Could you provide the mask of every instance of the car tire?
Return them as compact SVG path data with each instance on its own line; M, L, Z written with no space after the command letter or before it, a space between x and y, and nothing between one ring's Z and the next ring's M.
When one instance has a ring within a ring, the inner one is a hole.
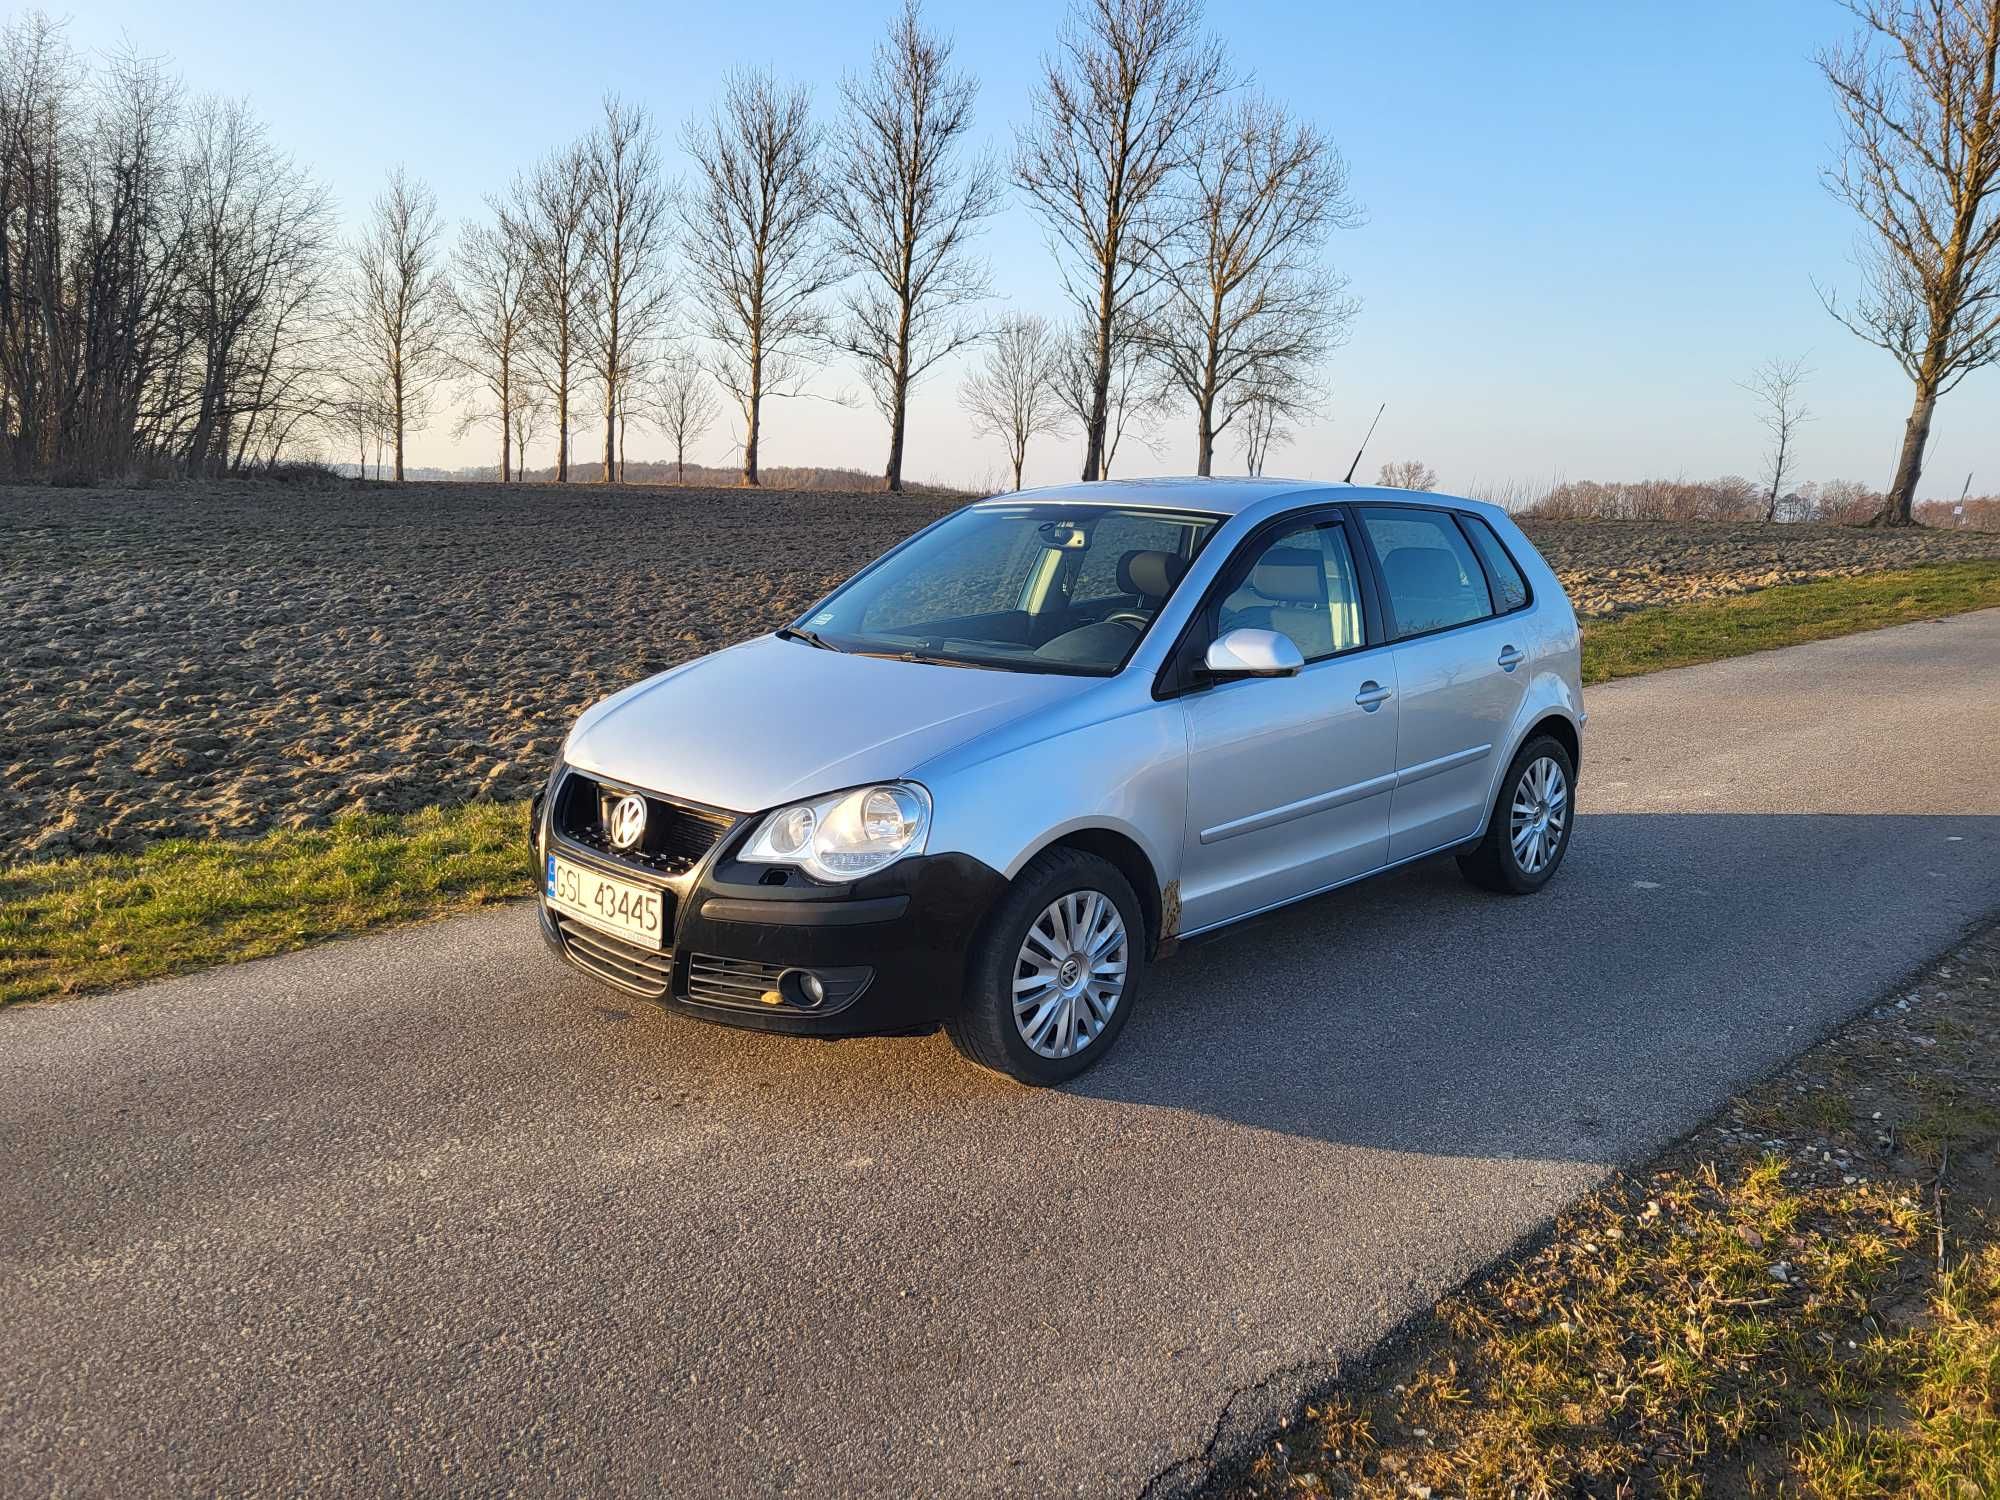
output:
M1112 863L1085 852L1061 846L1044 852L1025 867L984 925L971 950L964 1004L944 1026L955 1048L967 1059L1036 1087L1060 1083L1092 1067L1112 1050L1136 1003L1145 977L1147 935L1142 909L1128 881ZM1053 931L1058 948L1070 922L1087 916L1093 928L1080 939L1087 945L1094 933L1110 946L1094 963L1080 964L1072 981L1064 982L1070 962L1089 955L1080 947L1066 954L1044 951ZM1017 991L1017 980L1032 984L1046 967L1050 989ZM1107 1012L1103 1010L1104 983L1114 976L1120 981ZM1097 973L1111 968L1113 949L1122 952L1123 974ZM1025 1017L1017 1022L1016 993L1024 994ZM1116 912L1116 942L1108 912ZM1066 1004L1071 1030L1062 1030Z
M1542 889L1561 865L1575 825L1575 769L1570 754L1558 740L1546 735L1534 737L1520 749L1502 780L1484 835L1478 844L1458 856L1458 866L1468 880L1481 888L1507 894L1526 895ZM1517 806L1525 813L1517 826Z

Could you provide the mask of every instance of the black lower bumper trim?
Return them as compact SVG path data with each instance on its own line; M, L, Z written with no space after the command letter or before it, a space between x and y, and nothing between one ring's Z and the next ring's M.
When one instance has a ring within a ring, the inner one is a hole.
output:
M767 901L721 898L711 898L704 901L699 911L702 917L714 922L809 926L838 926L865 925L896 920L907 912L911 899L906 894L872 899L831 902Z

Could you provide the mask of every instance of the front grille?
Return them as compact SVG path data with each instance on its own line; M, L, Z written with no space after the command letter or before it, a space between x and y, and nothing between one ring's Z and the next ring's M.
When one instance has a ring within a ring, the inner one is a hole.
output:
M636 848L615 849L606 831L609 812L627 793L626 789L579 772L570 772L558 792L553 821L558 832L574 842L614 860L629 863L665 876L679 876L694 868L737 821L730 813L673 801L642 791L647 810L645 830Z
M691 1001L723 1005L760 1007L766 1005L763 996L777 990L784 969L780 966L694 953L690 958L687 995Z
M567 916L558 914L556 920L567 956L585 970L625 991L651 999L663 998L670 988L673 959L671 950L656 950L633 944ZM671 905L671 894L665 900Z

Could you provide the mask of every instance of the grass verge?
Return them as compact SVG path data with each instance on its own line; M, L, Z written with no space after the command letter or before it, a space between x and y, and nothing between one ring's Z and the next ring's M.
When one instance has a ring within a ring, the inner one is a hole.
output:
M1590 684L1940 616L2000 606L2000 560L1979 560L1783 585L1751 593L1695 603L1650 608L1583 623L1583 681Z
M1214 1490L1244 1500L1273 1497L1616 1496L1958 1500L2000 1495L2000 998L2000 927L1973 939L1903 992L1757 1088L1652 1166L1623 1174L1559 1218L1548 1241L1439 1305L1393 1352L1323 1393Z
M0 868L0 1005L119 986L222 963L274 954L386 924L440 916L525 893L533 882L524 803L474 803L405 815L352 817L321 830L278 832L247 840L168 840L133 854L92 855Z

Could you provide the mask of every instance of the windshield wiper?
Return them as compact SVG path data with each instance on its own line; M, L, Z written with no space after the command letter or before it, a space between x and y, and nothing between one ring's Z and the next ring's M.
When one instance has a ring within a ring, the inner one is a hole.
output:
M905 649L900 651L860 652L856 653L881 659L975 670L1036 671L1035 667L989 658L964 658L921 652L914 649Z
M820 649L841 653L842 649L827 640L815 631L808 628L785 626L774 632L779 638L799 640Z

